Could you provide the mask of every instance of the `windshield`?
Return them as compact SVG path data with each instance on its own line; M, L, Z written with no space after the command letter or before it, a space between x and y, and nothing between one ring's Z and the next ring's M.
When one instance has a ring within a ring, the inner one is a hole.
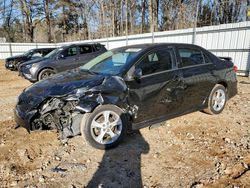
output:
M97 57L90 61L86 64L80 67L82 70L86 70L94 73L101 74L116 75L120 73L121 73L122 69L138 54L141 49L137 48L129 49L118 49L109 51Z
M32 55L33 51L33 49L31 50L29 50L25 53L22 55L27 56Z
M63 50L63 48L57 48L55 49L49 53L45 56L43 57L50 58L55 57L59 52Z

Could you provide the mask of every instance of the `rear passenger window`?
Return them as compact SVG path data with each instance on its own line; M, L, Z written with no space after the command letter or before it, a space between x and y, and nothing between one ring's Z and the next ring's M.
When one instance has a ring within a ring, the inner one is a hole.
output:
M92 51L92 46L79 46L80 50L80 54L82 54L91 53Z
M96 51L97 51L101 50L102 46L100 45L95 45L95 47Z
M143 58L143 60L135 67L137 68L141 68L142 70L142 74L145 75L151 74L155 73L172 69L173 57L173 50L171 49L160 49L153 51Z
M202 52L199 50L193 49L189 49L179 48L178 51L182 61L182 63L181 67L193 66L194 65L204 64L204 60Z

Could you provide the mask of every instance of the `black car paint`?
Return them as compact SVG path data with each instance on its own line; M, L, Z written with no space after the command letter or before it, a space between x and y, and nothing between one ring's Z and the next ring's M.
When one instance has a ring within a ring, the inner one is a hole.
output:
M38 81L38 77L40 72L45 69L51 69L56 73L79 67L92 59L97 56L107 51L105 47L97 43L91 44L85 44L78 43L80 44L74 44L62 46L62 50L52 57L46 57L39 59L26 62L19 66L19 75L23 76L26 79L32 82L34 82ZM66 50L73 47L77 47L77 55L65 58L60 57L61 54ZM84 45L91 46L95 51L91 53L81 54L79 52L79 46L81 46ZM100 45L101 49L96 51L95 47L96 45ZM32 67L27 67L27 65L32 65Z
M233 71L233 62L222 60L218 58L204 49L198 46L185 44L148 44L146 45L139 45L129 46L132 48L142 48L141 52L133 59L132 63L126 66L120 75L113 76L96 74L76 69L58 74L52 78L46 79L34 84L25 90L19 97L15 112L15 119L18 124L30 130L38 128L31 126L32 122L41 111L41 109L48 100L55 98L61 101L77 101L70 114L77 112L78 118L77 123L73 123L66 129L72 133L67 133L65 137L79 134L79 127L73 127L80 124L79 120L82 114L92 112L98 105L113 104L121 108L128 117L132 124L132 129L138 129L147 126L188 113L206 108L208 97L213 87L218 83L224 85L228 92L228 99L237 94L237 84L236 75ZM133 79L130 70L147 54L152 50L162 48L168 48L172 47L176 54L174 64L171 70L163 71L155 74L142 76L140 80ZM181 68L181 59L176 51L180 47L189 47L198 49L208 56L212 63L205 64ZM86 88L85 94L75 99L74 95L70 96L76 88ZM66 128L60 124L61 128L56 127L63 132ZM62 102L65 106L69 103Z
M5 59L5 67L10 70L17 71L19 66L23 63L34 59L39 59L42 57L33 57L32 55L36 53L37 52L41 52L42 54L42 56L44 56L46 55L55 49L56 48L39 48L35 49L32 49L27 55L25 52L25 54L13 56Z

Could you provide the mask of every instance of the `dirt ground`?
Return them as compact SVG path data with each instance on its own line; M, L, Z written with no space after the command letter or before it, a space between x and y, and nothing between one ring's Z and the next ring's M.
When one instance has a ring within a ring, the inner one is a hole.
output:
M4 68L4 64L0 62L0 187L82 187L161 187L250 187L250 78L238 77L239 94L228 102L222 114L214 116L208 115L201 112L197 112L170 120L160 127L151 129L145 128L136 133L130 134L119 147L108 151L97 150L89 146L81 136L74 137L64 144L59 142L56 131L37 131L30 134L23 128L14 129L13 110L17 96L21 93L24 88L30 85L29 82L19 77L16 72L8 71Z

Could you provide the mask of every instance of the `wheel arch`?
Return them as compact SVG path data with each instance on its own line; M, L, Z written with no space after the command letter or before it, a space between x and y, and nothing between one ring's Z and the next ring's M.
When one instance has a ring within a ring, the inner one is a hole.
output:
M220 81L216 82L206 97L205 102L207 105L209 98L210 94L214 88L217 84L224 86L227 92L228 92L228 85L226 81L224 80L218 80Z
M94 110L103 105L103 106L106 105L111 105L115 106L121 110L124 114L126 117L127 123L133 122L132 121L132 115L130 114L128 109L127 109L123 106L118 103L106 102L104 100L104 103L99 103L96 101L91 101L87 103L85 102L87 101L82 101L77 105L76 110L78 111L82 114L88 113L92 113ZM129 125L128 128L131 128Z
M91 113L97 108L102 105L112 105L117 107L121 109L124 113L128 113L126 109L122 106L118 104L114 103L110 102L112 103L103 102L105 103L100 103L96 101L91 101L87 103L85 102L87 101L81 101L77 106L77 107L81 107L76 109L82 113Z
M228 85L226 81L224 80L219 81L217 84L219 84L225 87L226 90L228 90Z

